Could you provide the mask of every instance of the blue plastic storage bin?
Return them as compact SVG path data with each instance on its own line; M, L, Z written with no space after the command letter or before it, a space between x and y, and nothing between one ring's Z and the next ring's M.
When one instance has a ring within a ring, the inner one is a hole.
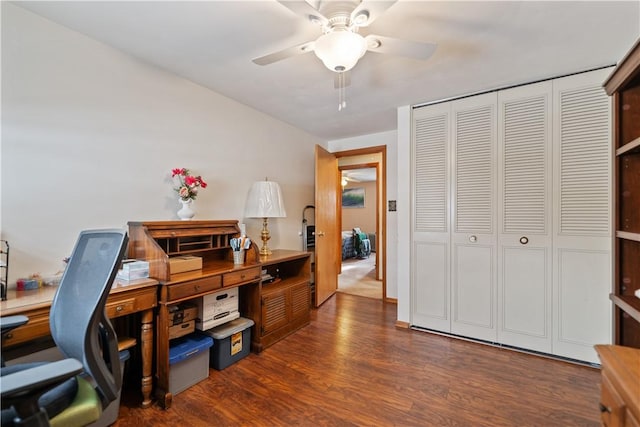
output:
M172 340L170 344L169 355L170 372L169 379L169 392L174 395L203 380L208 378L209 368L209 356L210 348L214 343L213 339L208 336L200 334L191 334L186 336Z

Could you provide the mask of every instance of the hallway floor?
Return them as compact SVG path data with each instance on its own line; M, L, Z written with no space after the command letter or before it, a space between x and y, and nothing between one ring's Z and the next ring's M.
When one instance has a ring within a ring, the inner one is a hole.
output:
M338 277L338 292L378 299L382 299L382 281L375 279L375 264L376 256L373 252L368 258L364 259L351 258L347 259L342 262L342 272Z

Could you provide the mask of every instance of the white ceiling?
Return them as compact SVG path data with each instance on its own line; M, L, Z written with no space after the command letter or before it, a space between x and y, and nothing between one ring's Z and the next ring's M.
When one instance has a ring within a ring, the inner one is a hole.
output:
M326 140L330 140L396 129L396 107L423 103L547 78L617 63L640 34L639 2L587 1L567 2L398 1L361 34L371 33L416 41L438 43L438 49L426 62L368 51L351 72L351 84L347 89L347 108L339 113L337 92L333 85L333 75L312 52L265 66L254 65L253 58L315 39L320 35L320 28L305 20L274 0L235 1L106 1L56 1L16 2L22 7L252 107Z

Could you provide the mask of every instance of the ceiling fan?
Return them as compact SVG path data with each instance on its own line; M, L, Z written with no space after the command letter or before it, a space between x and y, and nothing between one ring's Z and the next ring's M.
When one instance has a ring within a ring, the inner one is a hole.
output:
M359 29L367 27L398 0L383 1L373 0L317 0L317 8L304 1L276 0L295 13L320 26L323 33L316 39L273 53L253 59L253 62L259 65L267 65L297 55L313 51L328 69L335 72L335 85L340 91L339 111L345 107L344 88L350 84L349 72L367 51L392 54L424 60L430 57L436 49L435 43L421 43L372 34L363 36L359 34Z

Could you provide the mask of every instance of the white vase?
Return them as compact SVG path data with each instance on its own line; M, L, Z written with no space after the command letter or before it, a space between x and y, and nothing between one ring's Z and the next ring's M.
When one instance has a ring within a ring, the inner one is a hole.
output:
M192 204L193 200L190 199L185 201L181 199L179 199L182 205L181 209L177 212L178 217L182 220L190 220L194 217L195 213L195 212L192 208Z

